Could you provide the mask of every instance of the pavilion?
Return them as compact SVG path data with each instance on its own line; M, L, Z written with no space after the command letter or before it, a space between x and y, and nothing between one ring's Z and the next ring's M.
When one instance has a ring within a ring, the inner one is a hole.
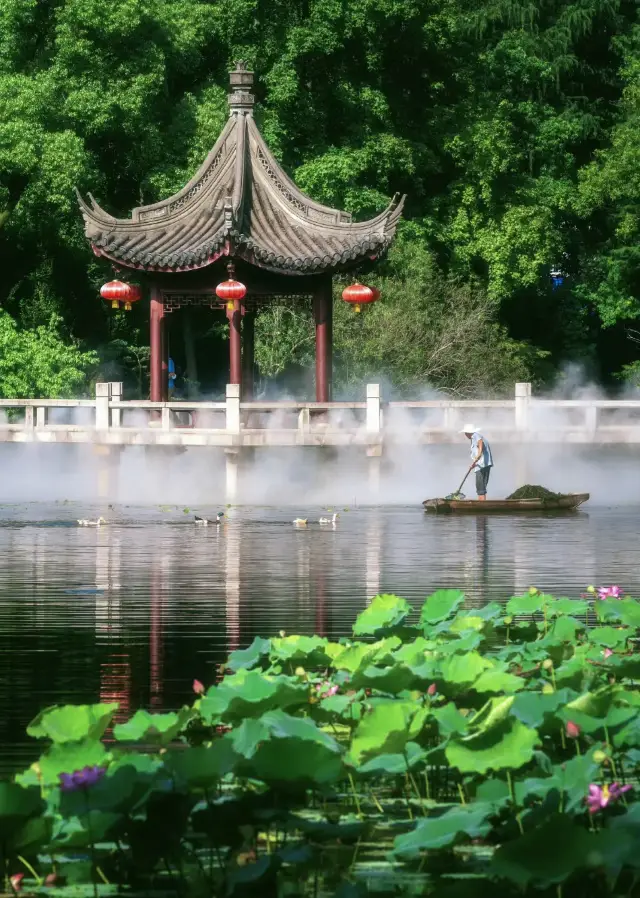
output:
M332 275L381 257L393 241L404 200L396 197L384 212L370 221L354 222L350 214L318 204L302 193L283 171L270 152L254 120L253 74L240 62L230 75L229 120L202 166L181 191L161 202L134 208L130 218L118 219L105 212L89 193L90 206L78 195L87 237L95 254L111 261L116 266L145 272L150 294L150 340L151 400L160 401L167 399L167 364L166 315L187 305L226 309L229 321L230 383L240 385L244 399L252 399L254 359L254 319L259 306L277 297L312 298L316 340L316 401L331 401L332 351ZM245 299L227 304L216 296L216 286L235 272L247 289Z

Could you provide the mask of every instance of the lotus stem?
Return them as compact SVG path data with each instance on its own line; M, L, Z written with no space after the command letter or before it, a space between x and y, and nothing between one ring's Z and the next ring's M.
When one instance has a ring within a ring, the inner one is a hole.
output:
M363 817L358 797L354 779L350 771L348 775L355 806L357 811L358 816L361 818Z
M37 882L38 887L42 887L42 879L30 863L22 856L18 856L17 858L20 863L28 870Z
M458 791L462 805L466 805L466 800L463 787L461 783L457 784Z

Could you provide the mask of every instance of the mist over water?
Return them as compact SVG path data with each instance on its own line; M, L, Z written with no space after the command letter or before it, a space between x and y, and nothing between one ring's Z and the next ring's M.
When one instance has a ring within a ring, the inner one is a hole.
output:
M82 503L118 503L128 505L178 504L222 507L226 502L226 456L221 448L126 447L107 457L96 453L92 445L0 444L0 502L51 502L67 500ZM238 505L288 505L303 516L307 505L418 505L426 498L442 496L457 489L469 466L469 444L462 435L459 441L448 445L408 446L399 443L386 446L381 459L367 459L364 448L307 448L243 450L239 458ZM557 492L590 492L592 505L640 505L639 446L602 446L537 442L534 433L526 444L508 444L493 440L490 427L482 429L492 447L494 462L488 496L500 499L526 483L538 483ZM468 497L476 496L472 475L463 488Z

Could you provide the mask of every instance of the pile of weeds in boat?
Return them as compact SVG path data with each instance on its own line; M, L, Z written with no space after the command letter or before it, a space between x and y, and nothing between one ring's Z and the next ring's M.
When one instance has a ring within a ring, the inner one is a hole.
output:
M230 656L222 680L207 689L196 681L194 704L175 713L136 712L130 720L113 725L116 704L59 707L43 711L27 731L47 743L37 764L0 787L0 862L13 888L31 894L247 895L431 895L437 898L473 898L489 888L493 897L540 895L569 898L639 894L640 801L636 781L640 759L640 659L635 640L640 619L640 604L609 589L573 601L532 591L501 606L467 607L461 592L444 590L427 597L416 625L409 625L411 608L403 598L378 595L355 621L351 640L290 635L258 640Z

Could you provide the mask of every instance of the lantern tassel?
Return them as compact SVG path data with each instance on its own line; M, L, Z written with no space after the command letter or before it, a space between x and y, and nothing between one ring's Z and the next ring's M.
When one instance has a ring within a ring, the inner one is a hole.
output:
M131 311L131 309L132 307L130 302L126 302L124 306L124 310L127 311Z
M354 312L356 313L360 313L361 311L361 305L359 304L355 304L354 307Z
M112 309L119 309L119 304L118 300L113 299L111 305Z

